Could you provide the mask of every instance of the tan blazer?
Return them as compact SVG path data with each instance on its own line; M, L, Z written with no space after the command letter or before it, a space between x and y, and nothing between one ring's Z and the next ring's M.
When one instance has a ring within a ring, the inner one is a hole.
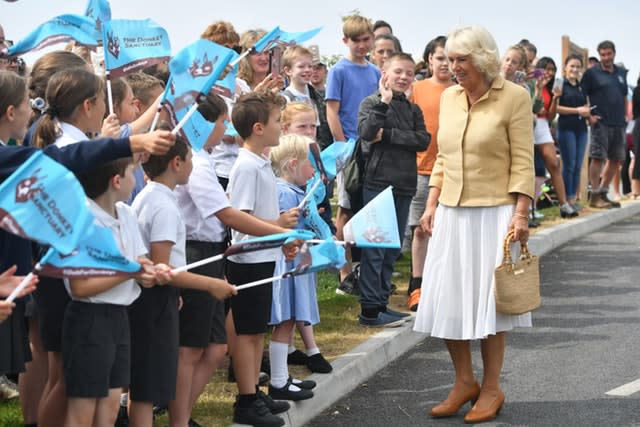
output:
M470 108L463 88L458 85L445 89L441 98L438 139L439 152L428 185L442 189L438 202L448 206L491 206L514 204L518 192L533 198L534 192L533 134L530 96L525 89L498 76L493 82L490 90Z

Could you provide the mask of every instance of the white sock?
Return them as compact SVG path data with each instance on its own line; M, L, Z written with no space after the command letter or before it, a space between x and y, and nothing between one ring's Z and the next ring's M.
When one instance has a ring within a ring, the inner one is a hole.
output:
M320 352L319 348L317 347L313 347L315 348L307 349L306 351L306 355L310 357L316 354L319 354Z
M128 403L128 393L122 393L120 397L120 406L122 407L126 407Z
M293 345L289 345L288 348L288 354L291 354L295 352L296 351L296 347Z
M286 384L289 376L288 372L287 359L288 344L279 342L271 341L269 348L270 360L270 382L273 387L280 388L284 387Z

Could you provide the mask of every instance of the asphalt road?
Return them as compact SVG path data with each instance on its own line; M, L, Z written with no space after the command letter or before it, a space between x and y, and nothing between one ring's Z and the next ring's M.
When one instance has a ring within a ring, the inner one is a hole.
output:
M569 243L549 253L541 259L541 274L543 305L533 315L534 328L516 330L507 336L508 347L502 377L502 385L507 401L497 419L484 425L542 426L640 426L640 266L640 217L636 216ZM415 347L309 423L310 427L372 426L460 425L468 406L464 407L457 416L446 419L431 419L428 414L428 409L446 397L453 381L453 371L444 345L439 339L427 338ZM478 346L472 345L475 371L479 374L482 366Z

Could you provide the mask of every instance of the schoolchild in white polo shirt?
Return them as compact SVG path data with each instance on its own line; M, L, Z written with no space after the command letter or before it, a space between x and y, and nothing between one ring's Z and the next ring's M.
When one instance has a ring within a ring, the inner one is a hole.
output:
M232 207L216 175L212 158L207 151L220 142L225 130L224 122L227 118L227 107L222 98L211 92L200 105L198 110L206 120L215 123L215 127L203 149L193 153L193 169L187 185L177 185L175 190L187 231L186 257L188 263L223 253L228 246L226 226L259 236L289 231L279 226L266 222ZM227 352L227 335L225 329L225 305L205 292L184 288L181 292L183 303L180 313L180 343L176 399L169 402L169 412L172 425L186 425L190 418L192 408L209 381L214 370L219 367ZM220 278L224 277L224 262L220 261L192 269L194 273ZM290 407L286 402L270 402L282 412Z
M132 352L130 395L131 402L129 418L132 425L152 427L153 423L153 403L173 401L176 397L176 383L178 364L179 330L179 296L177 287L197 289L220 301L234 294L236 289L222 279L186 272L175 274L169 286L158 286L143 290L139 299L130 307ZM147 185L136 197L132 206L138 216L138 222L143 239L149 250L151 261L177 267L186 265L186 229L174 190L176 186L187 184L192 170L192 153L185 139L177 137L175 145L164 155L150 157L143 167L150 180Z
M232 118L233 124L245 142L231 171L227 190L233 207L244 211L263 220L289 227L295 226L298 219L298 208L293 208L279 216L278 196L275 177L269 160L264 154L265 150L279 144L281 111L286 102L283 97L270 93L254 92L240 97L234 107ZM227 331L234 370L238 386L238 395L234 411L234 422L254 425L279 426L284 424L284 420L274 415L274 410L257 387L264 344L264 335L268 328L272 299L272 285L270 283L241 291L238 295L230 299L230 310L227 325ZM230 282L238 285L273 276L276 261L283 255L278 249L252 252L231 256L227 263L227 277ZM233 230L234 243L251 238L250 234Z
M90 200L90 210L99 225L109 228L113 233L116 242L123 255L131 259L138 259L147 266L144 270L123 280L123 276L69 279L69 290L72 300L67 306L64 317L62 337L62 351L67 397L67 425L104 425L113 424L116 418L121 388L129 384L130 342L127 308L140 294L140 287L136 281L146 286L153 286L157 280L166 281L167 277L161 278L150 269L151 260L139 258L147 253L139 231L136 216L132 209L123 203L129 197L135 182L133 171L135 165L132 158L117 160L79 174L78 178Z

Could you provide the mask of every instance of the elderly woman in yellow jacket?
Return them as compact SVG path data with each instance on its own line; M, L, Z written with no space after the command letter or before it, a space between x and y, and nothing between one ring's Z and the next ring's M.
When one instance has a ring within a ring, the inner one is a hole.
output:
M425 212L420 221L422 228L432 236L423 274L424 284L414 329L445 339L455 370L454 386L445 400L431 409L430 414L434 417L453 416L467 401L476 402L463 419L467 424L493 419L502 407L504 397L499 384L505 349L505 332L519 326L531 326L531 315L509 316L495 312L494 270L502 261L502 240L509 230L515 230L514 240L526 241L528 237L528 210L534 190L533 140L530 97L525 89L500 77L500 59L495 41L489 32L481 27L472 26L454 30L448 37L445 49L451 70L458 83L442 93L440 114L439 151L429 184L430 190ZM472 368L470 345L471 339L480 339L484 371L481 386L477 381Z

